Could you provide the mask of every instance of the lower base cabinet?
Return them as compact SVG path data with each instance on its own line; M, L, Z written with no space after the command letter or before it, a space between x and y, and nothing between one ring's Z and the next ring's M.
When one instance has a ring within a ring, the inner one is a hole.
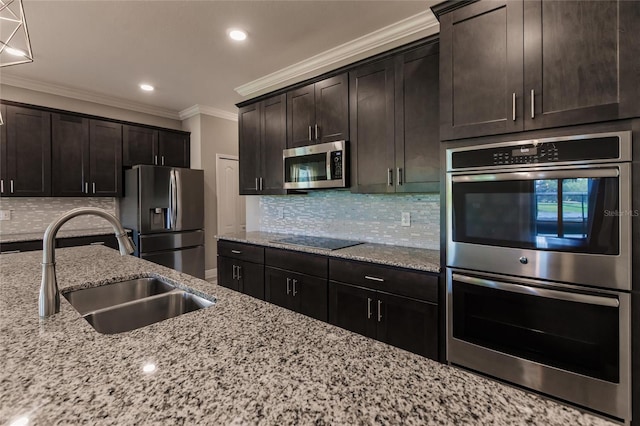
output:
M327 321L328 314L327 309L327 279L323 278L315 277L290 271L269 267L265 267L265 300L277 305L323 321Z
M218 283L224 286L260 299L264 300L265 296L264 287L264 267L263 265L220 256L218 258Z

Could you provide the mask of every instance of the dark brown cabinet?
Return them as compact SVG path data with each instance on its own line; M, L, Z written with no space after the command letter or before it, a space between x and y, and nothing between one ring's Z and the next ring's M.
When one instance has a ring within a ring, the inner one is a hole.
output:
M329 322L335 325L433 359L438 359L438 331L439 327L438 302L438 277L430 274L408 271L371 264L335 259L331 259L329 266Z
M183 132L174 132L131 125L123 125L123 166L132 166L141 164L152 165L157 165L190 168L190 134Z
M603 121L640 115L640 108L636 101L640 93L640 75L635 71L640 50L635 36L640 30L640 12L635 2L619 1L481 1L458 7L436 6L433 11L440 15L441 139L446 140Z
M2 131L0 168L2 176L0 186L2 196L51 196L51 114L45 111L8 105L3 106L3 116L5 120Z
M326 322L328 317L327 302L327 273L328 261L327 257L293 251L271 248L265 248L265 300L280 306Z
M54 113L52 117L52 135L51 144L52 148L53 170L52 175L54 196L93 196L116 197L122 195L122 125L118 123L89 119L79 116Z
M286 147L286 95L282 94L278 96L243 107L239 109L239 182L241 195L253 195L284 194L283 183L283 167L282 152Z
M242 243L223 241L218 241L218 255L217 260L218 280L218 284L263 300L265 299L265 292L264 281L265 277L264 268L264 248Z
M348 77L345 73L287 92L287 147L291 148L319 143L323 143L341 140L346 140L349 132Z
M439 46L436 41L424 46L398 54L389 59L366 65L350 73L350 94L352 165L353 191L362 193L437 192L439 188L439 102L438 91L439 69Z

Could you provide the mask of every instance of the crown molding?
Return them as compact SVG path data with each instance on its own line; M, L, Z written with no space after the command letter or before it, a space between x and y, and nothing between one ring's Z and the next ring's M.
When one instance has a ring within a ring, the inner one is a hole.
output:
M234 121L238 120L236 112L234 113L209 106L196 104L190 107L180 111L178 114L181 121L199 114L207 115L229 120Z
M338 46L265 76L237 87L233 89L242 96L246 96L256 93L338 62L348 59L409 36L438 27L439 23L431 11L427 10Z
M39 81L2 73L0 81L2 84L45 93L109 106L128 110L152 115L176 120L180 120L179 114L172 110L148 105L112 96L105 95L90 91L74 88L67 86Z

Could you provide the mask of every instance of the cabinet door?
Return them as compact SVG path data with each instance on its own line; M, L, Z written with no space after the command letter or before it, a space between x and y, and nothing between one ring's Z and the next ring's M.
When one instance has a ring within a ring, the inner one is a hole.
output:
M265 275L265 300L276 305L289 309L294 310L295 308L293 297L291 296L292 278L291 278L293 274L288 271L278 269L269 267L264 267Z
M181 167L188 168L190 165L190 142L189 135L184 133L165 131L160 131L158 138L158 153L159 157L158 162L159 165L175 167Z
M519 0L477 2L443 15L440 21L440 68L441 84L440 89L441 139L446 140L519 131L523 130L523 29L522 16L523 2Z
M314 83L309 85L292 91L287 93L287 147L290 148L308 145L312 144L314 139L313 128L316 123L315 110L315 90Z
M440 169L439 106L439 43L434 43L397 56L395 65L396 91L395 112L396 116L395 159L396 163L395 186L396 192L439 192Z
M254 195L258 193L258 180L260 173L261 156L260 147L260 131L261 103L255 103L239 109L239 114L238 119L239 123L239 179L240 195Z
M438 356L438 305L409 298L378 292L376 298L377 339L397 347L437 360Z
M265 298L264 273L264 266L260 264L256 264L248 262L241 262L236 270L237 280L239 283L239 291L259 299L264 300Z
M367 289L333 281L329 281L329 323L369 337L376 338L376 333L375 300L376 292Z
M118 123L94 120L90 120L89 145L90 192L94 196L120 197L122 194L122 125Z
M625 19L623 9L628 7L625 1L537 1L524 1L524 45L526 117L525 129L531 129L561 126L618 119L621 97L634 91L638 93L637 86L640 80L637 75L626 80L622 73L624 51L637 41L638 33L621 31L621 20Z
M75 115L52 114L52 179L54 196L86 196L89 190L89 120Z
M348 140L349 126L348 103L348 74L346 73L315 83L315 124L317 127L317 134L315 126L313 134L316 143L323 143L344 140Z
M217 261L217 270L218 278L217 283L222 286L238 291L239 291L239 287L238 280L235 279L235 269L237 261L223 256L218 256Z
M317 319L326 322L328 317L328 298L327 279L300 274L291 274L292 281L291 286L292 292L292 296L294 300L294 309L298 312Z
M7 105L6 110L6 139L7 181L4 182L5 195L16 196L51 196L51 128L50 113L34 109L18 107Z
M284 194L283 181L283 151L286 147L286 94L282 95L263 101L261 117L262 118L261 157L261 172L259 178L262 178L262 184L259 188L261 194Z
M350 72L350 130L351 134L352 170L351 178L353 183L352 191L362 193L382 193L395 191L393 183L394 157L395 144L394 137L394 65L392 59L371 64Z
M152 165L159 164L158 157L158 140L159 134L158 130L135 126L127 125L123 125L123 166L132 166L140 164Z
M0 106L0 153L0 196L8 195L10 191L9 184L9 179L7 176L7 134L6 130L7 126L3 123L7 118L6 107L3 103Z

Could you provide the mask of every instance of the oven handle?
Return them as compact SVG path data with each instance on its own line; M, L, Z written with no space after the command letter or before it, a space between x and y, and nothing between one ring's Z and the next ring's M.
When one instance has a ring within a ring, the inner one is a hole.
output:
M618 308L620 304L618 299L597 296L577 293L571 293L548 289L544 289L516 284L507 283L503 282L465 276L454 273L452 275L453 280L479 286L507 291L517 293L535 296L568 301L573 302L585 303L595 305Z
M452 182L473 182L496 181L527 180L558 179L583 178L595 178L618 177L620 173L618 168L598 168L596 169L564 170L534 171L514 172L471 175L460 175L452 176Z

